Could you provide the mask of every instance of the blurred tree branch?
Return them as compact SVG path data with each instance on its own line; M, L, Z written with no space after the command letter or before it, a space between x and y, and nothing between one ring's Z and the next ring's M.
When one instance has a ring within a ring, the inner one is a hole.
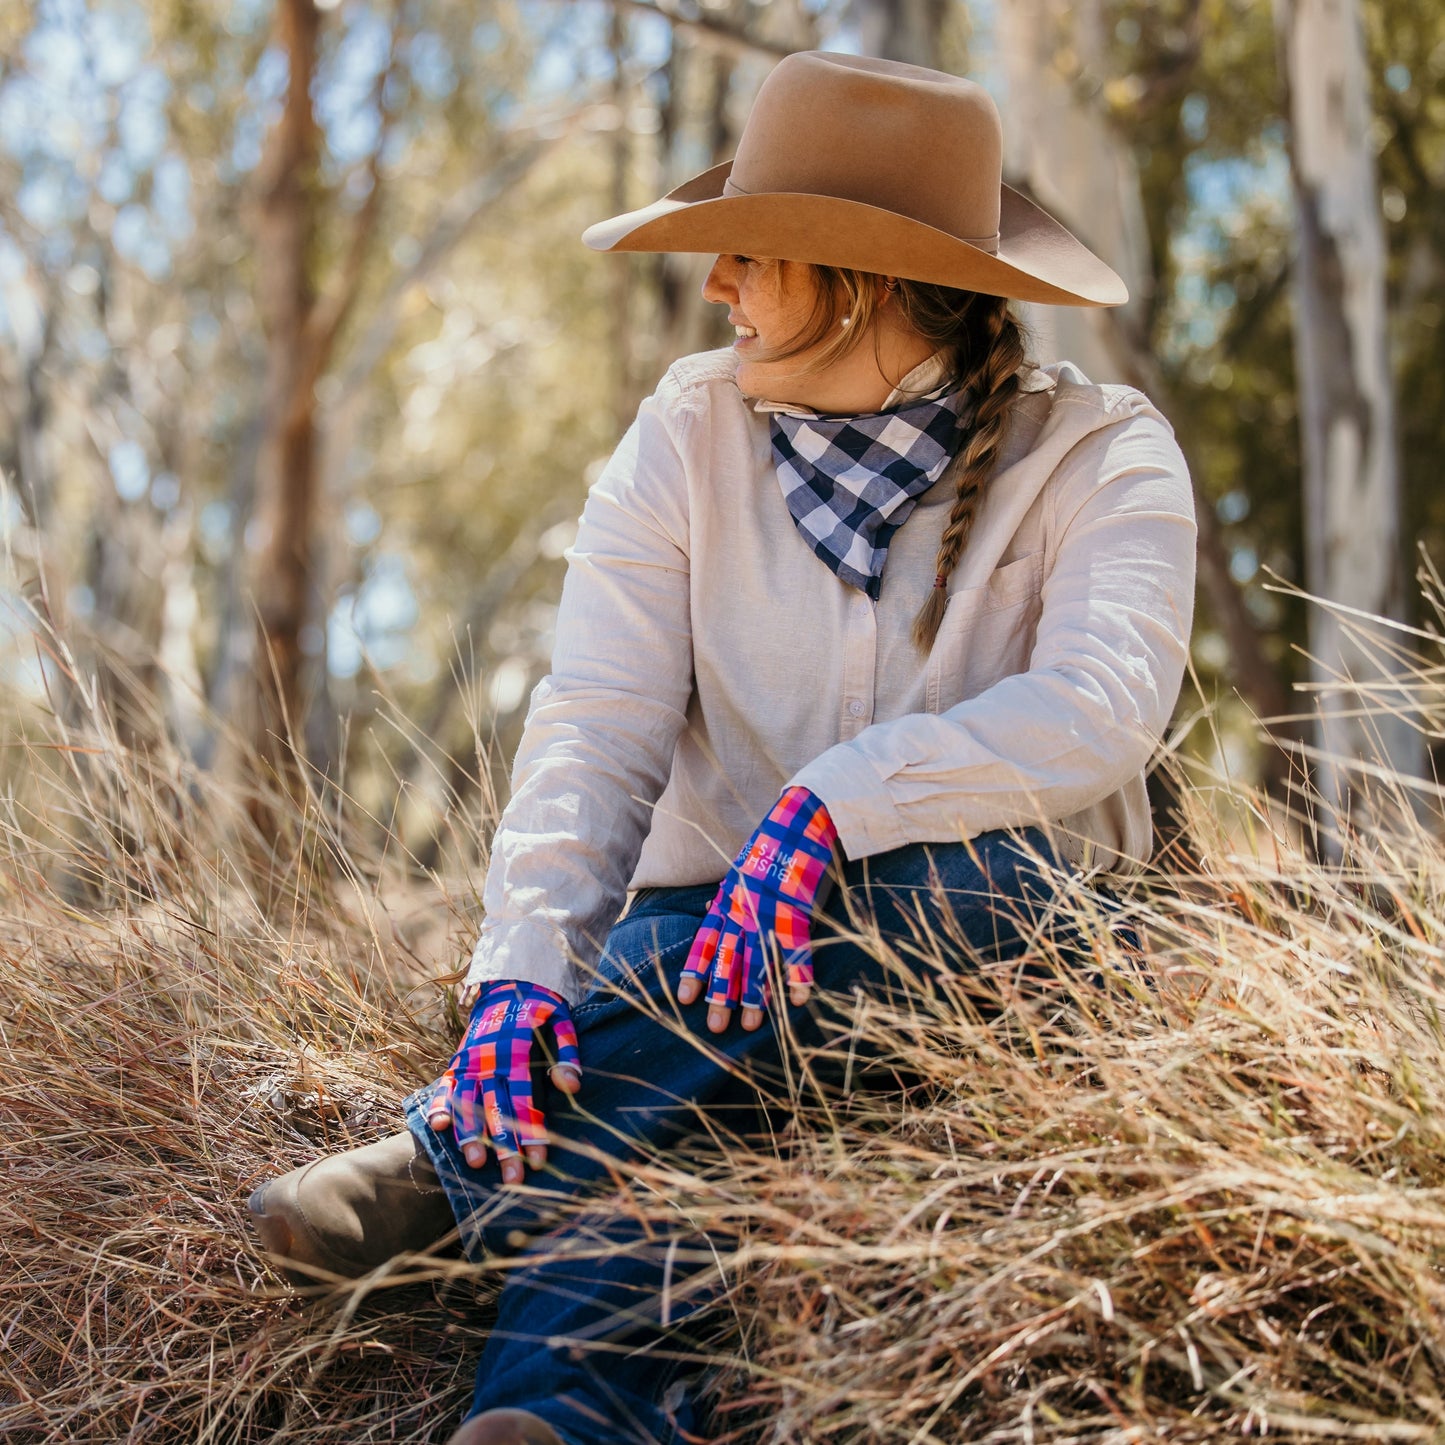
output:
M795 52L793 47L778 44L758 37L745 27L707 16L686 14L668 0L609 0L616 7L665 19L674 29L688 32L709 44L738 58L764 57L779 60Z
M380 162L396 116L386 101L387 84L395 69L400 28L394 16L390 32L386 62L380 67L373 87L373 102L380 118L377 140L366 162L367 194L353 221L348 247L337 278L325 296L313 307L306 323L303 344L312 357L315 370L312 385L329 363L338 334L356 300L381 207L383 188Z
M572 137L597 106L591 101L562 121L548 126L546 134L530 134L476 179L454 195L427 226L415 262L389 282L340 373L341 395L349 395L362 387L394 341L404 297L431 276L488 211L527 176L539 162Z

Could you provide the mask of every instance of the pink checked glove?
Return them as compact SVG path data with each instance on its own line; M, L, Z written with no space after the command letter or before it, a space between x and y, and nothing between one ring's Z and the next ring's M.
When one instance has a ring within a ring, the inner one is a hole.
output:
M790 786L745 845L727 873L693 943L679 986L679 999L686 1005L696 1000L707 983L708 1027L717 1033L726 1028L732 1011L742 1004L744 1028L758 1028L768 999L767 951L775 948L787 972L791 1002L804 1003L813 978L811 926L814 907L839 835L822 801L806 788Z
M449 1066L440 1079L429 1106L428 1122L434 1130L453 1128L467 1162L477 1168L486 1162L484 1139L489 1139L499 1158L505 1183L520 1183L524 1173L519 1150L535 1168L545 1163L546 1134L543 1114L534 1097L532 1072L534 1039L549 1022L555 1035L557 1061L550 1072L553 1083L567 1094L579 1091L581 1070L577 1033L564 998L540 985L519 981L498 981L486 986L474 1005L468 1029Z

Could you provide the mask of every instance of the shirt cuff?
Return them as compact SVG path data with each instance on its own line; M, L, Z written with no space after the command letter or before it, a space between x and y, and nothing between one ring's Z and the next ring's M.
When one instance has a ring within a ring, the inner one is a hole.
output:
M824 752L792 777L787 785L807 788L822 800L839 834L840 845L848 859L855 860L906 846L909 841L887 785L868 759L847 744L838 744Z
M550 989L574 1006L581 1001L582 991L579 978L563 933L549 924L535 920L485 924L473 951L464 986L473 989L498 981L522 981Z

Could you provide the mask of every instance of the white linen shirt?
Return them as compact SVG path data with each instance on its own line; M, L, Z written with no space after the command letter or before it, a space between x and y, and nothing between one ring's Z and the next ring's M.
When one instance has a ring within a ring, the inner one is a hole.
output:
M949 581L947 609L934 647L921 653L909 633L934 577L936 553L954 495L947 475L927 491L891 540L878 603L837 579L794 528L773 466L767 410L740 395L730 350L685 357L668 370L589 493L565 577L551 671L535 688L482 892L486 914L466 983L522 978L579 1001L629 888L714 883L788 784L807 786L825 802L850 859L921 842L959 842L989 830L1050 823L1067 858L1084 865L1127 866L1146 858L1152 841L1143 772L1173 710L1186 659L1194 585L1195 530L1190 479L1168 423L1138 390L1091 384L1069 363L1027 374L965 550ZM888 401L928 388L931 358Z

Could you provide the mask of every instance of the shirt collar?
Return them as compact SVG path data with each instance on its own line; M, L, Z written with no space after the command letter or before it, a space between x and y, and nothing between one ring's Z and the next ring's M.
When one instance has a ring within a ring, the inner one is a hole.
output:
M886 411L909 402L916 401L945 386L951 379L950 367L951 351L942 347L905 375L887 397L880 411ZM759 413L783 413L791 416L808 418L819 414L814 410L799 405L757 398L753 403L753 409Z

